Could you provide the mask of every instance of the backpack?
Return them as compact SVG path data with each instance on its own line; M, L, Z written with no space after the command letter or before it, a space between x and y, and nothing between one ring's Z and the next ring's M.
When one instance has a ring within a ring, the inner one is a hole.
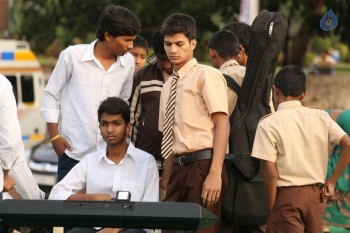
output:
M251 25L248 59L245 76L241 87L239 91L236 105L234 110L230 117L229 154L225 160L225 164L228 176L228 186L223 195L222 208L223 215L229 220L237 224L247 226L258 226L266 224L267 213L266 199L263 176L263 162L250 156L257 126L260 118L272 112L269 105L269 99L273 82L278 56L284 44L288 26L287 21L284 15L278 12L269 12L265 10L258 14ZM227 86L231 88L229 82Z

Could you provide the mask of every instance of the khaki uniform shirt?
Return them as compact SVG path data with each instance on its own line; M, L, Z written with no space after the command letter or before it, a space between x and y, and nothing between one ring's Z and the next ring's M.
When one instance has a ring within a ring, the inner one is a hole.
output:
M174 121L173 130L173 154L180 154L207 148L213 148L214 132L214 123L212 119L211 114L218 112L222 112L228 115L227 90L227 86L226 81L220 71L214 68L205 65L199 64L195 58L194 58L178 71L179 77L176 89L176 100ZM172 77L164 84L161 95L159 122L159 130L163 132L163 126L165 115L165 111L168 98L170 91Z
M239 65L237 61L235 60L229 60L224 63L224 65L223 63L219 69L222 73L227 75L231 77L239 86L241 86L245 75L246 69L246 67ZM227 86L228 104L228 109L229 115L231 115L235 107L237 100L238 96L237 93L228 87Z
M346 134L330 117L327 112L319 109L303 107L299 101L288 101L280 104L276 112L262 119L258 126L253 147L252 156L264 160L275 162L278 172L277 187L290 186L298 186L319 183L324 183L326 177L328 158L328 147L329 143L338 144L341 138Z

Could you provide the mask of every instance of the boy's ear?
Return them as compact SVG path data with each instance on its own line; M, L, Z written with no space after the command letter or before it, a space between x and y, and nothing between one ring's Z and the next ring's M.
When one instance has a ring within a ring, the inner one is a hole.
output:
M130 122L126 124L126 135L130 135L132 126Z
M240 44L239 43L239 48L236 58L237 61L239 61L243 59L243 54L244 56L245 51L244 47Z
M113 36L110 34L108 33L110 32L105 32L104 37L105 35L105 39L108 43L109 42L112 40L113 40Z
M306 94L306 91L304 91L300 96L300 100L303 100Z
M196 39L192 39L190 42L190 46L192 51L196 48L197 40Z
M273 85L272 88L273 88L273 92L275 96L279 96L280 94L280 90L279 89L274 86L276 85Z
M245 49L240 43L239 45L239 52L244 53L245 53Z
M217 56L216 50L214 49L209 49L209 55L212 59L213 58Z

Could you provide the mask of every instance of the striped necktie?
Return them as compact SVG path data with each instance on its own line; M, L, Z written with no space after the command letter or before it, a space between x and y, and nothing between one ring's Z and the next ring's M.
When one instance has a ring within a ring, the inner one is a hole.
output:
M176 71L173 75L170 91L166 107L164 123L163 130L163 135L162 142L161 153L165 160L167 158L171 155L172 152L173 138L173 132L174 114L175 110L176 90L176 86L179 76L177 72Z

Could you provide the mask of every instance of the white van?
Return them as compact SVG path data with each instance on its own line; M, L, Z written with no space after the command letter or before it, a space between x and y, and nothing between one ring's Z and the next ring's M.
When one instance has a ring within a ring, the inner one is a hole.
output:
M29 149L43 140L47 131L46 123L43 120L40 115L40 108L42 104L42 97L45 86L45 81L42 69L35 55L31 50L28 41L10 40L0 40L0 73L7 77L13 86L18 102L18 115L25 149Z

